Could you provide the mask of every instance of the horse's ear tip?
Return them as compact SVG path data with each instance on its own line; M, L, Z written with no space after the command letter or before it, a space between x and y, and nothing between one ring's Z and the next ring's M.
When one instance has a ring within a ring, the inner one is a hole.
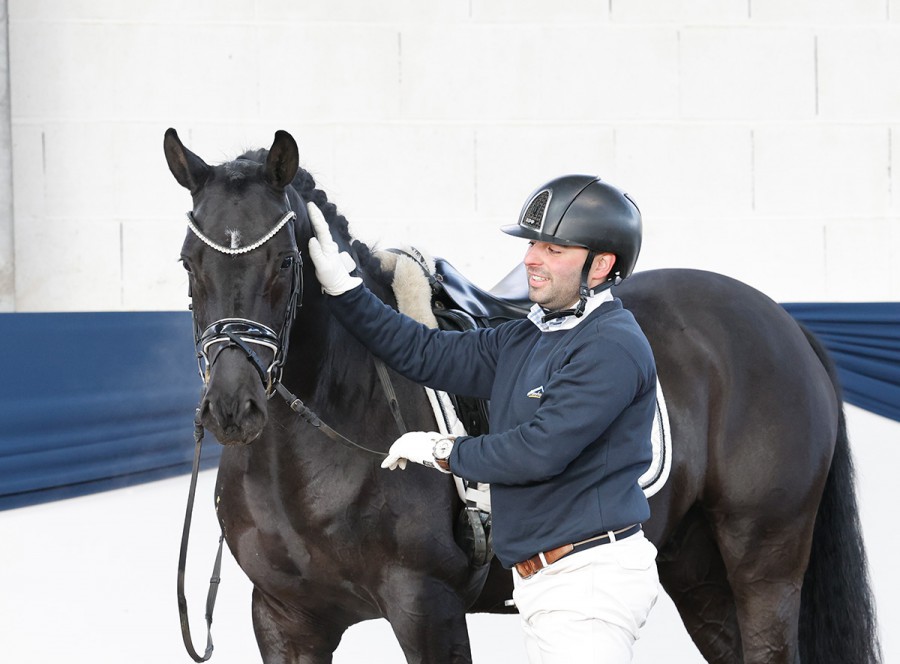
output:
M282 129L278 129L275 133L275 140L288 140L296 145L296 141L294 138L288 131Z

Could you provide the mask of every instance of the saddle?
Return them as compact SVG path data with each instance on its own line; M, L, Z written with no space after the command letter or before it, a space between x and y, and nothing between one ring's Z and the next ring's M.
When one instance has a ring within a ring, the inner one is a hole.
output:
M526 317L532 305L528 298L525 268L521 263L502 279L498 284L487 292L474 284L445 259L437 258L432 283L432 309L440 329L460 331L498 326L504 322ZM484 434L488 431L489 405L485 400L450 394L450 398L466 431L472 435Z
M520 263L495 286L487 292L471 282L446 260L439 258L435 262L436 271L435 278L439 286L434 290L434 300L433 305L436 316L451 319L456 313L471 321L466 323L466 329L473 327L495 327L507 320L526 318L533 303L528 299L526 275L524 265Z

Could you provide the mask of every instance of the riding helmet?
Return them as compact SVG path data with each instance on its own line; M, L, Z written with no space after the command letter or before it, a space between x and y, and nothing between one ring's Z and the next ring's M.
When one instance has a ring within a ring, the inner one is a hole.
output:
M608 252L617 255L611 278L625 279L633 270L640 252L642 237L642 224L640 211L628 195L595 176L583 175L566 175L550 181L533 192L523 207L517 224L503 227L502 231L514 236L553 244L584 247L597 253Z

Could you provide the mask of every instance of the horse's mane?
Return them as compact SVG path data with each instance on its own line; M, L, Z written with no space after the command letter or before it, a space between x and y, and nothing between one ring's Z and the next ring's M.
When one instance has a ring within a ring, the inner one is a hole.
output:
M359 267L369 274L384 282L390 282L390 277L386 272L375 252L365 243L355 238L350 234L348 220L338 212L337 206L329 201L325 192L317 188L314 177L300 166L297 173L293 179L291 184L305 202L313 202L319 207L333 232L337 233L350 244L354 259ZM264 165L269 151L263 148L246 152L236 159L241 160L249 160Z

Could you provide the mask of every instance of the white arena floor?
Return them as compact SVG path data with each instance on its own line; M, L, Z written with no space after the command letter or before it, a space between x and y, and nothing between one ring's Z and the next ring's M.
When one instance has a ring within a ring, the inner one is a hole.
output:
M176 566L189 477L185 476L135 487L0 513L0 661L21 664L190 663L182 644L176 604ZM900 662L900 635L890 627L900 624L900 572L894 561L899 542L893 489L900 456L900 424L848 406L848 417L857 466L859 500L878 607L885 662ZM215 616L213 664L244 664L260 661L250 625L249 604L250 585L231 557L226 558ZM205 641L203 606L217 535L210 500L214 470L202 474L189 560L189 604L196 648L202 651ZM653 612L636 649L636 663L690 664L702 661L682 627L670 601L664 596ZM470 616L474 662L523 662L524 658L516 616ZM384 620L351 627L333 658L339 664L354 662L403 663L402 656Z

